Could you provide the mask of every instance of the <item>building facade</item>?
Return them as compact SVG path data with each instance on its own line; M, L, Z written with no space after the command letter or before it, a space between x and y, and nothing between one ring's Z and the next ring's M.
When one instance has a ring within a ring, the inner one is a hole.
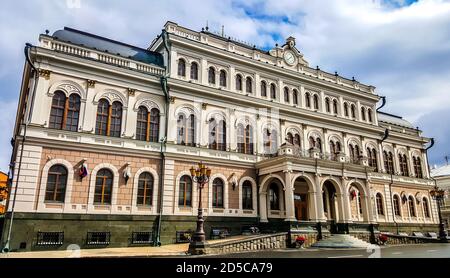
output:
M200 161L212 169L212 176L204 190L203 203L207 236L211 239L218 234L239 234L253 225L267 231L304 231L320 238L325 233L364 233L377 231L406 233L436 231L438 221L436 203L430 197L429 191L435 183L430 179L425 146L430 141L403 118L378 111L383 104L374 87L311 67L296 46L295 38L289 37L284 45L265 51L204 30L197 32L168 21L161 33L146 50L69 28L41 36L39 46L28 46L14 136L12 191L15 201L9 203L7 217L3 234L2 243L11 250L36 250L44 248L66 248L70 243L82 246L130 246L138 244L181 242L194 230L198 204L198 191L188 171Z
M448 193L450 190L450 165L446 164L446 165L438 167L431 169L431 177L435 180L436 184L439 188L444 190ZM447 230L447 233L450 232L450 201L446 195L441 205L441 211L442 219L445 225L445 229Z

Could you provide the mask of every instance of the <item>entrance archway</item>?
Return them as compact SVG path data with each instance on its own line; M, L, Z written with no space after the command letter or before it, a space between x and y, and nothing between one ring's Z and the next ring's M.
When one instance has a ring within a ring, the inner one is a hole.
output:
M260 189L259 195L260 201L260 210L261 222L267 222L269 218L284 218L285 211L285 207L284 184L281 178L274 174L274 177L270 176L263 179L262 185Z
M295 218L299 221L308 221L312 219L311 215L312 211L312 207L311 205L313 197L311 193L312 191L310 185L307 180L303 177L297 177L294 182L294 208Z
M352 182L348 187L349 199L350 209L350 213L349 218L354 222L369 222L369 207L367 203L368 197L362 185L356 182Z
M338 220L338 216L337 193L336 186L329 180L328 180L323 183L322 190L323 208L326 219L330 221L336 221Z

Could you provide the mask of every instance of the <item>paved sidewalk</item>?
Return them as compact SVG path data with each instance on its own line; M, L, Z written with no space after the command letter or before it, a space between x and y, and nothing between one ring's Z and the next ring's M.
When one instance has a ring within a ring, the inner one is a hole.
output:
M24 252L20 252L0 253L0 259L7 258L70 258L109 257L140 257L163 256L187 256L186 252L187 252L189 244L184 242L183 244L175 244L163 245L159 247L134 247L112 248L87 249L69 250L38 251ZM216 240L209 240L208 243L218 243L236 240L245 238L249 236L237 236L224 239Z

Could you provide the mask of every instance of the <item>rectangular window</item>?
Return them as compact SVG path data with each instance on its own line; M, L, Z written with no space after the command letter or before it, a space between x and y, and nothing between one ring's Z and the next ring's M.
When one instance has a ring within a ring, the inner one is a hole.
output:
M62 245L64 241L64 232L38 232L37 235L37 246L53 246Z
M87 232L87 236L86 243L88 245L109 245L110 243L110 232Z
M153 243L153 233L151 232L132 232L132 244L149 244Z

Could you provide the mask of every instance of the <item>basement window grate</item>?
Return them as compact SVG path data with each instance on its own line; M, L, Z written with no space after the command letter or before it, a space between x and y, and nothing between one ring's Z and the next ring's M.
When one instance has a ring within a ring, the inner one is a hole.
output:
M64 232L38 232L37 235L37 246L53 246L62 245L64 241Z
M89 245L109 245L110 243L110 239L111 233L109 232L87 232L87 237L86 244Z
M153 233L151 232L132 232L132 244L149 244L153 243L152 237L153 239Z

